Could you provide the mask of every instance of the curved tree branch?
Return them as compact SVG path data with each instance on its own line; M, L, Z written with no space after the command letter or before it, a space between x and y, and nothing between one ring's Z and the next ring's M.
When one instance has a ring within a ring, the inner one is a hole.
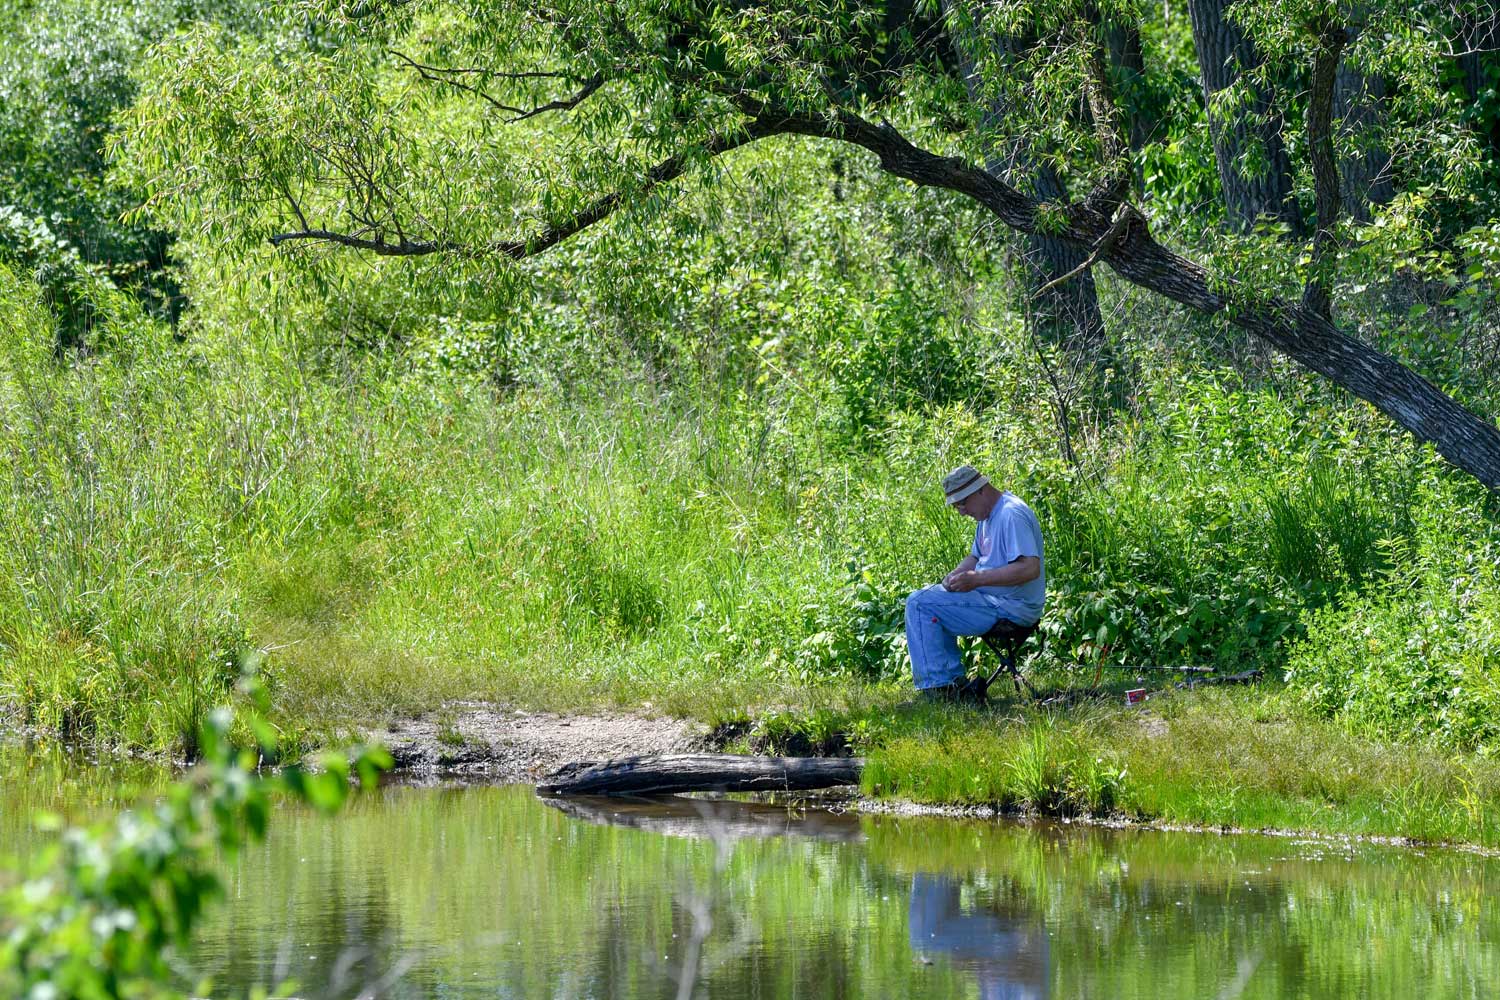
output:
M568 217L525 238L476 244L447 240L409 240L400 236L393 242L377 229L351 233L319 228L309 228L273 235L269 239L273 246L302 241L319 242L372 252L382 256L419 256L437 253L452 253L464 255L502 255L517 261L540 254L612 214L626 204L626 193L616 191L597 199ZM713 158L763 138L786 131L776 118L751 118L740 131L721 133L713 137L698 150L686 150L657 163L646 171L639 186L629 193L636 197L643 196L658 186L682 175L699 156Z
M491 79L520 80L539 80L543 79L576 80L577 78L566 74L544 71L508 72L487 70L481 67L437 67L419 62L396 50L387 50L426 81L448 86L475 96L507 115L506 122L512 124L549 112L571 110L600 89L606 81L602 72L581 81L581 87L571 97L555 99L531 108L524 108L507 104L494 97L483 87L464 82L460 77L478 75L486 82Z
M597 74L585 81L577 92L569 98L556 99L528 110L508 120L513 123L553 111L564 111L573 109L602 87L606 78L601 74Z
M1422 440L1432 442L1444 457L1491 489L1500 489L1500 427L1467 409L1399 361L1343 333L1328 318L1309 308L1255 293L1230 277L1211 277L1206 269L1158 243L1145 225L1127 226L1116 240L1107 239L1113 221L1086 204L1066 207L1067 224L1058 230L1049 224L1047 234L1081 249L1103 246L1103 260L1125 280L1205 314L1225 313L1229 321L1368 402ZM833 124L821 119L801 119L796 126L807 133L852 141L878 155L883 169L921 185L947 188L975 199L1011 227L1028 234L1038 232L1038 205L985 171L956 158L940 156L914 146L887 125L878 126L845 112Z

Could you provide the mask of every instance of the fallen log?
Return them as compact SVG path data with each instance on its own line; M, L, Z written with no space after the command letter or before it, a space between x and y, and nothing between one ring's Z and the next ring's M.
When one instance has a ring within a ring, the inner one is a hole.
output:
M858 783L864 760L860 758L805 758L759 757L715 754L668 754L624 758L595 762L576 762L563 765L537 785L538 793L546 795L614 795L701 791L770 791L819 789Z
M668 836L699 839L734 840L753 838L806 837L822 841L853 842L865 839L858 815L829 813L821 810L794 810L786 806L759 802L688 798L668 796L646 798L574 796L546 796L545 804L577 820L594 824L640 829Z

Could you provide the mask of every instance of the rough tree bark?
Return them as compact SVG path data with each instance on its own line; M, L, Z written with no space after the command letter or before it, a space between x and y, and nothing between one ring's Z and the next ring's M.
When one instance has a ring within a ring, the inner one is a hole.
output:
M1037 333L1046 341L1061 346L1066 353L1086 365L1100 367L1107 365L1107 333L1098 299L1096 284L1091 269L1085 269L1069 282L1057 283L1057 279L1078 269L1086 260L1086 253L1049 235L1027 235L1022 255L1030 304L1030 319ZM1049 168L1036 168L1031 173L1031 187L1038 200L1064 202L1068 195L1055 171Z
M1247 80L1249 99L1244 108L1227 115L1215 109L1216 96L1262 64L1253 43L1225 14L1231 0L1187 0L1194 42L1200 66L1217 169L1226 210L1232 225L1242 231L1249 231L1261 216L1270 216L1299 233L1301 225L1293 192L1291 166L1271 92ZM1242 164L1260 161L1262 169L1246 171Z
M1021 256L1030 307L1028 319L1036 333L1045 341L1061 346L1071 355L1090 366L1105 366L1106 330L1092 273L1086 270L1074 280L1060 284L1057 279L1080 268L1087 254L1042 233L1026 235ZM1029 189L1041 201L1068 201L1065 186L1054 170L1034 163L1031 149L1015 148L1006 155L995 153L986 158L985 168L1006 183L1024 190ZM977 67L982 60L974 47L980 42L955 36L952 44L970 99L988 104L986 115L993 120L1003 116L1004 109L993 105ZM944 0L945 12L953 0Z
M1341 175L1344 212L1351 218L1361 222L1371 222L1373 207L1388 205L1395 195L1392 159L1389 150L1382 144L1372 140L1371 135L1381 123L1386 92L1385 79L1378 75L1367 75L1345 62L1339 66L1335 84L1335 107L1342 129L1356 146L1356 151L1340 158L1339 169Z
M1144 55L1139 27L1134 23L1111 20L1104 25L1105 39L1110 64L1125 111L1130 149L1137 153L1150 142L1152 127L1147 117L1141 110L1141 90L1145 77ZM1135 178L1137 190L1141 189L1142 179L1138 174Z
M1306 111L1309 158L1314 181L1316 224L1313 239L1311 270L1304 289L1303 307L1326 321L1332 321L1332 292L1336 231L1342 208L1341 185L1333 139L1333 117L1336 77L1348 36L1342 24L1329 22L1319 27Z
M752 757L721 754L668 754L566 764L546 777L536 788L542 794L634 795L694 791L764 791L820 789L858 783L864 762L862 758L808 758Z

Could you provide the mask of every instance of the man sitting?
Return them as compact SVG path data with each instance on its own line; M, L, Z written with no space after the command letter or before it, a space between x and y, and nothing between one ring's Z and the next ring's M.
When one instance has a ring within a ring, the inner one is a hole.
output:
M1002 618L1024 626L1038 623L1046 600L1042 534L1038 520L1030 508L1012 493L998 490L973 467L965 464L944 477L943 486L948 505L978 522L971 551L942 582L911 593L906 602L906 632L915 684L923 698L952 701L975 689L961 685L964 673L956 637L986 634Z

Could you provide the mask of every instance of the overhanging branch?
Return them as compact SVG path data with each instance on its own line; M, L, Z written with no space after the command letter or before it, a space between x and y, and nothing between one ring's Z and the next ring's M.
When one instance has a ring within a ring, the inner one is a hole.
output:
M309 228L273 235L269 241L275 246L302 241L327 243L371 252L383 256L421 256L436 253L450 253L473 256L502 255L514 260L521 260L541 253L608 217L625 205L630 197L644 197L655 188L680 176L700 157L713 158L768 136L789 131L783 118L752 118L740 131L719 133L697 150L687 150L659 162L646 171L639 186L628 192L613 192L598 199L566 218L522 239L471 244L448 240L411 240L399 236L394 242L377 230L342 232L321 228Z
M1373 405L1421 439L1433 443L1445 458L1492 489L1500 489L1500 428L1472 412L1400 362L1343 333L1315 309L1262 295L1225 275L1211 280L1207 270L1157 242L1146 225L1123 225L1088 203L1065 205L1042 216L1040 204L978 166L915 146L886 121L876 124L845 110L826 115L781 112L738 95L750 119L741 131L720 135L703 146L702 155L716 156L773 134L796 134L849 142L876 155L883 170L922 186L941 188L971 197L1009 227L1027 235L1044 235L1098 256L1127 282L1208 315L1225 313L1231 322ZM440 252L497 253L519 260L542 252L613 213L625 202L626 192L614 192L527 239L470 247L447 242L386 241L382 236L305 231L272 237L276 245L292 240L321 240L392 256ZM684 151L652 167L632 194L638 197L681 175L694 158Z
M1402 363L1345 334L1317 310L1261 294L1224 275L1211 280L1207 270L1158 243L1145 225L1129 226L1110 239L1115 221L1086 203L1067 206L1047 218L1046 235L1086 251L1100 246L1102 259L1126 281L1206 314L1225 313L1234 324L1372 405L1422 440L1432 442L1445 458L1490 488L1500 490L1500 427L1467 409ZM846 111L831 117L790 116L782 123L785 131L850 141L877 155L884 170L923 186L940 187L968 196L983 205L1009 227L1029 235L1039 234L1039 205L983 169L958 158L941 156L913 145L888 123L877 125ZM1057 225L1059 213L1066 223Z

